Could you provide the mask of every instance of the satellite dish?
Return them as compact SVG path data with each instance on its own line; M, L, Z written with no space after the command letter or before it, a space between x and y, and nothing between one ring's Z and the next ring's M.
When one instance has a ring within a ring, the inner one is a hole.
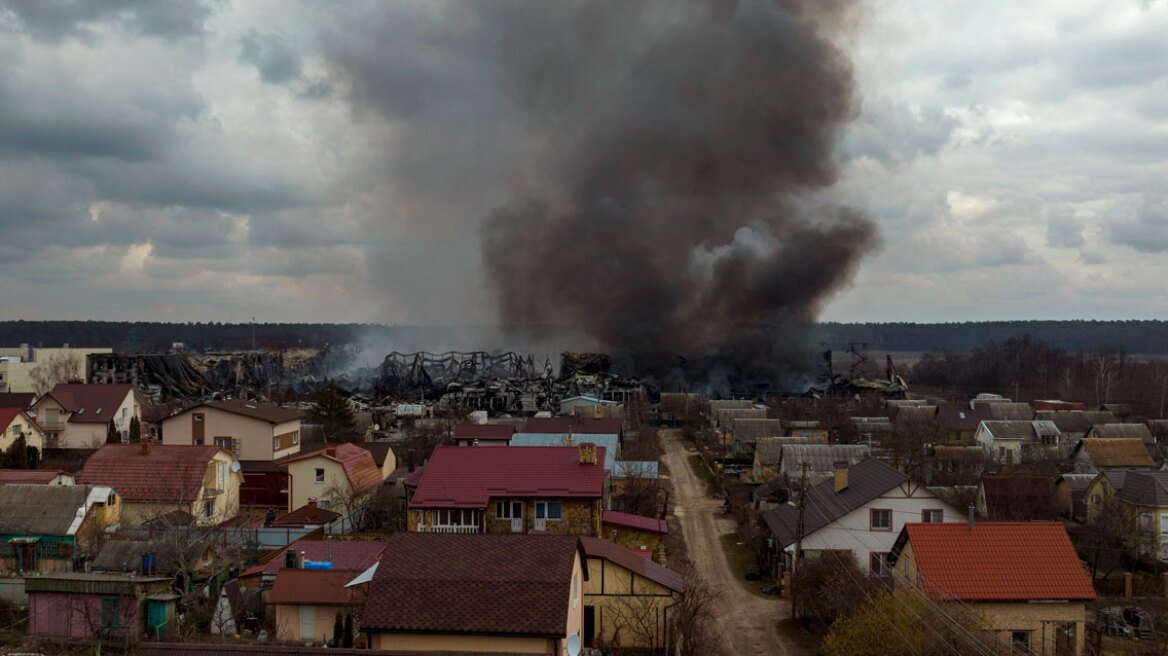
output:
M579 656L581 649L581 637L577 634L573 634L568 637L566 646L567 656Z
M237 473L240 471L241 467L240 463L237 461L233 461L231 464L230 468L232 472Z

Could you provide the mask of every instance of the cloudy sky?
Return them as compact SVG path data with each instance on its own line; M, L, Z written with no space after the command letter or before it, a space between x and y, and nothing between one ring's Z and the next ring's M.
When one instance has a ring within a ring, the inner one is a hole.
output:
M491 323L494 315L480 257L478 225L489 212L540 177L532 153L542 146L503 114L497 80L482 76L475 60L485 49L464 44L466 11L424 3L305 3L226 0L205 2L0 0L0 319L262 320L434 324ZM864 11L832 36L851 57L860 105L838 146L839 180L816 195L860 209L878 222L883 246L863 260L852 285L826 304L824 319L848 321L946 321L1021 318L1165 318L1168 304L1168 0L913 2L864 2ZM520 31L493 35L496 53L526 38Z

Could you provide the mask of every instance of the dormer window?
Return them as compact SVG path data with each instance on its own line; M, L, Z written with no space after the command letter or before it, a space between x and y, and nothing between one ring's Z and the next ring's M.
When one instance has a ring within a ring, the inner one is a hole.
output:
M77 414L79 415L83 414L85 409L84 408L80 408L77 410Z

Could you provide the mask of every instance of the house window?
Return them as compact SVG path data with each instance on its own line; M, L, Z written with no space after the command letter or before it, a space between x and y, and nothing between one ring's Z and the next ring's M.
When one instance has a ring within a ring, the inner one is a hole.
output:
M196 422L203 422L204 418L204 414L194 414L192 419Z
M522 518L523 514L522 509L522 502L516 501L498 501L496 504L496 517L499 519L515 519Z
M924 523L939 523L943 522L943 509L926 509L922 511L922 517L921 521Z
M216 446L229 450L232 448L232 438L228 437L216 437L215 442Z
M874 576L880 576L882 577L890 575L886 568L887 552L870 552L870 560L869 564L870 568L870 573Z
M204 502L204 518L210 519L214 517L215 513L215 503L213 499Z
M477 526L478 522L477 510L473 509L440 509L433 511L434 524L438 526Z
M559 502L536 502L535 515L536 519L543 519L558 520L562 518L562 504Z
M1005 457L1007 451L1006 447L1002 446L1003 447L999 447L999 457Z
M1031 654L1031 631L1011 631L1011 654Z
M1161 513L1160 518L1160 534L1163 536L1168 535L1168 513Z
M315 468L315 483L319 484L323 484L325 481L325 470L322 468Z
M292 434L292 443L293 445L297 445L299 436L298 435L298 431L294 431Z
M277 438L273 438L273 450L275 451L279 450L279 439Z
M892 511L889 509L872 509L870 512L870 531L892 531Z
M1047 434L1042 436L1042 444L1045 446L1058 446L1059 439L1057 435L1051 435Z
M17 425L13 425L11 429L11 433L13 437L19 437L21 433L21 428Z
M220 483L224 483L226 481L227 469L227 463L220 462L217 467L218 469L218 479Z

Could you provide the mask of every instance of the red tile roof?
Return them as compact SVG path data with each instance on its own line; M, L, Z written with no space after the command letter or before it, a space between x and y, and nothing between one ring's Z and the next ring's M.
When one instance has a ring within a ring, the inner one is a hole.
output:
M127 396L133 393L133 386L129 384L97 384L63 383L55 386L47 395L57 401L70 415L68 421L76 423L106 423L112 418Z
M926 594L932 597L970 601L1011 600L1094 600L1095 591L1063 525L1057 522L978 522L971 531L966 523L907 523L897 543L898 548L907 535Z
M325 561L332 562L335 569L364 571L374 564L387 547L387 543L379 541L326 541L298 540L279 552L276 557L264 564L254 566L241 573L241 577L257 575L264 573L275 574L284 568L286 551L291 548L298 554L303 553L305 559L312 561Z
M454 429L453 434L453 438L474 439L499 440L509 440L515 432L515 426L506 424L472 424L466 423L457 425Z
M602 514L602 524L606 524L665 535L668 533L667 524L664 520L615 511L605 510Z
M651 560L652 550L628 550L608 540L582 536L581 540L587 557L602 558L676 592L684 592L682 575L656 563Z
M281 463L285 464L316 457L321 457L341 464L352 489L356 493L360 493L370 489L382 483L381 472L369 451L351 443L342 443L285 460Z
M597 447L596 464L580 464L577 446L554 447L512 447L507 448L477 449L453 447L440 447L435 450L420 479L410 504L411 508L485 508L492 497L550 498L599 498L603 496L604 477L604 447Z
M374 576L362 617L363 632L418 632L452 634L476 634L563 637L566 630L574 565L578 554L585 569L586 564L579 539L573 536L540 534L466 534L398 533L388 538L389 545Z
M297 527L326 524L341 516L341 514L330 510L320 508L314 504L300 507L277 518L270 526L278 528Z
M622 434L622 420L618 418L564 417L533 417L528 419L522 432L527 433L566 433L589 434Z
M32 393L0 393L0 407L16 407L24 409L30 408L36 399L36 395Z
M47 485L55 481L58 476L67 476L72 477L72 474L64 471L52 470L34 470L0 469L0 485L11 484L22 484Z
M346 584L358 576L362 572L355 570L318 570L285 569L279 570L268 598L269 604L343 605L360 601L360 595L355 598L354 591L358 588L345 588Z
M6 430L16 418L18 416L24 413L24 409L17 407L0 407L0 432Z
M126 501L174 502L190 502L198 498L209 462L221 450L218 446L173 445L151 444L149 455L145 454L141 444L105 445L94 453L76 475L77 484L105 485L113 487Z

